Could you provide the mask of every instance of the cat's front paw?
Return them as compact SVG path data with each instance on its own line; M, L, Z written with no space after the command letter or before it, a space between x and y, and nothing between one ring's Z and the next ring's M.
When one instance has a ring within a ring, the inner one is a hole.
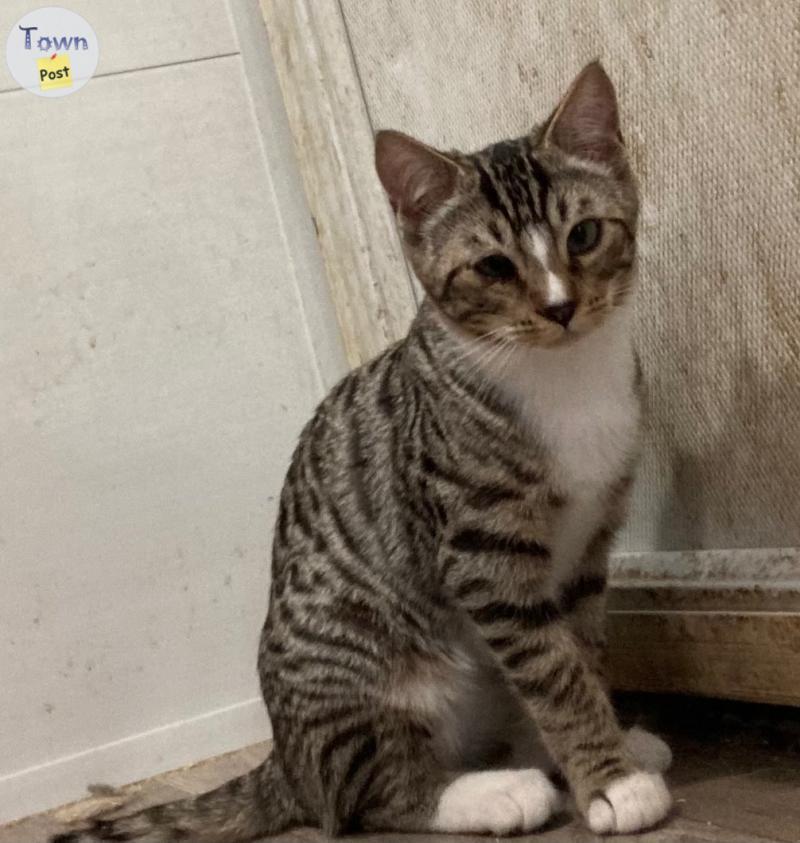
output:
M671 806L671 798L661 774L642 771L637 771L614 781L605 788L602 794L595 796L589 804L586 819L591 830L598 834L623 833L631 833L651 827L666 816Z

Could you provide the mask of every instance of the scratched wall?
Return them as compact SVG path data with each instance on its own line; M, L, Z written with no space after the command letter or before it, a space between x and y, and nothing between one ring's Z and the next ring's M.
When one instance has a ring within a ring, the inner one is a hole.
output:
M590 59L601 56L618 86L627 140L643 192L638 340L648 381L651 422L631 522L622 547L633 550L783 547L800 546L800 237L800 163L797 155L800 101L800 11L788 0L765 5L741 0L643 0L536 0L449 0L440 3L427 0L342 0L346 23L373 126L400 128L434 144L472 148L518 133L547 115L575 73Z
M226 751L269 736L255 675L256 638L265 612L274 503L296 435L323 391L345 368L257 4L208 0L150 0L141 3L71 0L68 6L91 22L100 40L98 75L74 96L46 101L18 89L0 60L0 267L0 822L79 797L89 781L121 783ZM14 0L0 6L1 44L15 21L33 6Z

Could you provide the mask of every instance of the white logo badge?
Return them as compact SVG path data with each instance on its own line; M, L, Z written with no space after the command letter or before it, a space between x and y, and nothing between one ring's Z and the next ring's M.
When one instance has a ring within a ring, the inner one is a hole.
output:
M28 13L13 26L7 41L7 63L12 76L24 88L42 97L59 97L74 93L86 84L95 72L99 56L99 48L96 34L86 20L72 11L59 7L45 7Z

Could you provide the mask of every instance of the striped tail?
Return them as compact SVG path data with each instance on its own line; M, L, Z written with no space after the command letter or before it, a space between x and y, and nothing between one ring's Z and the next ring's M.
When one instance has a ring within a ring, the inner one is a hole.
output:
M139 840L149 843L183 840L201 843L238 843L277 833L301 822L301 814L277 765L269 757L261 766L203 795L149 808L127 816L89 818L73 830L52 837L50 843L82 843L90 841L120 841Z

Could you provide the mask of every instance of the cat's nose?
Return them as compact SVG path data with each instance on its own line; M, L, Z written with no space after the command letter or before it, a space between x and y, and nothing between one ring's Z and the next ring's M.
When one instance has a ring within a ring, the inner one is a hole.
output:
M545 307L540 313L546 318L566 328L573 317L576 309L576 304L572 301L566 301L561 303Z

